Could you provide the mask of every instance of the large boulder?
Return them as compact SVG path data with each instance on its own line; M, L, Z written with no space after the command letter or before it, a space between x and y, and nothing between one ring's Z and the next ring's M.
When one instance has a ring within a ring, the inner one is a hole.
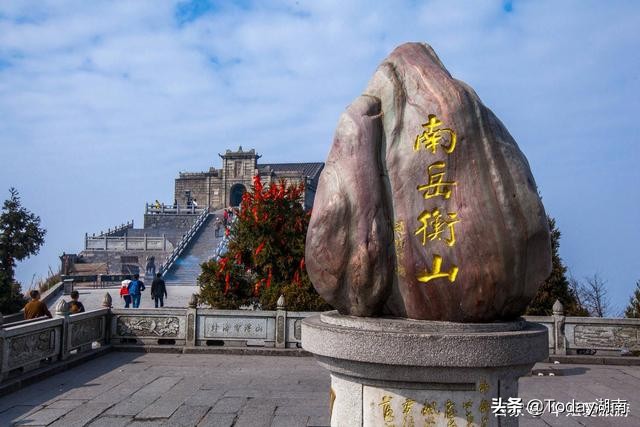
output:
M399 47L379 66L364 93L353 102L339 120L332 148L321 176L307 237L306 258L308 274L320 295L341 313L362 316L390 315L415 319L478 322L512 319L521 314L551 270L551 251L548 223L528 162L502 123L480 100L472 88L452 77L428 44L408 43Z

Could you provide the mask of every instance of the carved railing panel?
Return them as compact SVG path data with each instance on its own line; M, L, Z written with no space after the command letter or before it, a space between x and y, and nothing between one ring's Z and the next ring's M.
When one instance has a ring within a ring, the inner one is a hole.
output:
M100 316L98 317L93 317L77 321L70 323L70 348L78 347L90 344L94 342L104 340L106 328L105 316Z
M177 338L180 334L180 318L172 316L118 316L116 324L116 332L117 336L126 337L143 337L166 338Z
M32 364L48 358L58 356L60 345L59 339L60 335L60 328L52 327L22 335L14 336L5 340L5 344L8 351L6 363L9 370Z

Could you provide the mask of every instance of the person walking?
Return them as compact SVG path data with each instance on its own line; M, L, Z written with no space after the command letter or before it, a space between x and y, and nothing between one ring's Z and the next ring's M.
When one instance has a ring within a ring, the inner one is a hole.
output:
M222 225L222 223L219 217L216 216L215 225L215 237L218 238L220 237L220 232Z
M85 312L85 309L83 305L79 300L79 292L74 290L70 293L71 301L69 305L69 310L70 314L73 314Z
M120 295L123 299L125 303L125 307L123 308L129 308L131 303L131 297L129 294L128 287L131 281L132 280L126 279L121 282Z
M155 308L158 308L158 306L163 307L164 305L164 298L168 296L167 294L165 282L162 278L161 273L157 273L155 278L152 283L151 292L151 296L154 300L155 304Z
M139 280L139 275L135 274L133 280L129 283L128 288L129 295L131 296L133 308L139 308L141 297L141 293L145 290L145 286L143 281Z
M40 291L33 289L30 293L31 300L26 304L24 308L24 312L25 320L33 319L45 316L52 319L52 316L46 305L40 299Z

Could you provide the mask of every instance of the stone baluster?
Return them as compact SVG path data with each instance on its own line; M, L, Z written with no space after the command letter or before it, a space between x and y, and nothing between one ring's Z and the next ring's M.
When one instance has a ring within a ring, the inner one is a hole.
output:
M187 323L186 346L190 347L194 347L196 345L197 335L197 321L196 323L197 316L198 294L192 294L191 298L188 305L187 312Z
M103 298L102 306L105 308L112 308L112 299L111 295L107 292L106 292Z
M562 303L558 300L556 300L552 308L553 313L554 325L554 351L555 355L566 355L565 319L566 319Z
M286 348L286 318L287 316L286 312L284 295L281 295L277 301L276 319L275 336L275 348Z
M109 344L111 335L111 326L113 315L111 312L112 304L112 298L110 294L106 292L103 298L102 304L103 308L109 309L106 316L105 327L105 344Z
M69 323L69 304L63 299L61 299L56 306L55 311L55 316L63 318L61 334L60 360L66 360L69 356L69 330L70 332Z

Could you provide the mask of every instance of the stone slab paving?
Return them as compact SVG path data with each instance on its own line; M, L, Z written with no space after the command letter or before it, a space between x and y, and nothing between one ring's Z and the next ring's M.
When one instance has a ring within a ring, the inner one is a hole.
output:
M99 289L83 288L76 288L80 295L79 299L84 305L86 310L102 309L102 304L105 293L109 293L112 298L114 308L124 308L124 303L119 294L120 287L112 287ZM164 300L165 307L182 308L187 307L192 294L198 292L199 288L196 286L183 286L177 285L175 286L167 286L167 291L168 297ZM141 304L140 308L155 308L154 301L150 295L151 283L145 283L146 290L142 292ZM49 305L53 309L62 298L70 302L69 295L63 295Z
M218 427L265 426L328 426L329 376L311 357L245 356L213 354L146 354L113 352L68 371L55 375L0 399L0 426L19 425L44 426L214 426ZM599 399L628 399L631 411L629 418L585 418L558 416L546 413L540 418L525 416L520 419L520 426L640 426L640 367L589 365L553 365L539 364L538 368L554 368L557 376L527 377L520 380L520 395L526 401L533 399L554 399L561 402L575 400L589 402Z

